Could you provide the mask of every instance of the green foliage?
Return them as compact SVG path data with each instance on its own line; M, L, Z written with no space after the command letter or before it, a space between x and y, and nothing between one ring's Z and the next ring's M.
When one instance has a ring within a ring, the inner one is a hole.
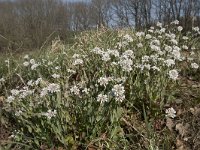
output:
M51 48L39 56L27 56L18 61L10 58L6 63L2 62L1 72L2 78L6 81L1 81L0 87L6 97L6 101L3 108L3 113L10 116L15 124L16 132L12 134L13 141L19 142L30 146L36 150L44 146L51 148L60 146L66 149L71 149L95 147L101 149L127 149L139 147L131 143L129 137L134 136L130 131L126 131L125 125L122 121L126 115L127 109L131 114L136 110L143 112L147 129L145 137L148 140L150 149L158 147L153 133L152 124L148 122L147 116L145 110L151 114L152 118L163 114L163 106L169 102L174 95L180 75L180 66L185 63L190 66L190 64L195 62L195 58L187 60L187 57L192 57L186 46L193 47L196 39L192 39L194 34L188 34L187 42L182 42L183 36L175 27L165 29L160 27L143 32L137 32L130 30L126 30L112 31L106 30L95 32L87 32L82 35L73 46L69 48L58 40L53 41ZM194 73L199 68L193 68ZM144 138L140 132L140 138ZM196 53L195 49L191 52Z

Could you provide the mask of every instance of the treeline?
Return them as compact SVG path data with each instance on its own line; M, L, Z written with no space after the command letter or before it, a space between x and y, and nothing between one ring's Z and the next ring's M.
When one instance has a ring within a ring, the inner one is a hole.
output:
M62 39L69 41L75 31L76 32L103 27L115 28L134 27L138 30L152 25L159 21L165 24L177 19L183 27L189 30L194 26L200 26L200 0L92 0L85 2L69 2L58 0L0 0L0 50L9 47L10 49L25 48L39 48L46 41L50 41L51 38L58 36Z

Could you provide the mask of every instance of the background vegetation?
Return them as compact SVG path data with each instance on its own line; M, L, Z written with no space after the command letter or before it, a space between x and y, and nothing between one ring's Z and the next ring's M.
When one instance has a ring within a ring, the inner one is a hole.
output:
M147 27L149 27L159 21L165 24L167 24L176 19L180 21L180 25L182 25L185 30L191 30L193 26L200 26L200 0L99 0L79 1L73 2L57 0L0 0L0 51L16 50L40 48L44 43L48 43L55 37L59 35L61 40L63 40L68 43L71 43L75 34L80 31L99 28L100 27L118 28L127 27L134 27L138 30Z

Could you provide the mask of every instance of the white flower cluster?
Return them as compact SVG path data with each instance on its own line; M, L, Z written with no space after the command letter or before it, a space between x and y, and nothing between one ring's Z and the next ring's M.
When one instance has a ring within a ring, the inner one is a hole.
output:
M20 116L23 112L20 110L19 110L15 112L15 116Z
M172 59L168 59L163 62L165 62L167 67L171 67L171 66L175 65L175 61Z
M107 52L112 56L119 57L120 55L118 51L119 50L111 50L109 48Z
M171 107L171 108L166 109L165 114L166 112L166 117L175 118L176 116L176 110L175 112L174 108Z
M4 78L0 78L0 83L6 82L5 81L5 79Z
M80 90L78 86L74 85L75 86L71 87L70 92L76 95L80 95Z
M193 29L192 27L193 31L199 32L200 28L199 30L199 27L193 27Z
M60 75L55 73L51 76L55 79L59 79L60 77Z
M75 59L73 64L74 66L78 65L82 65L83 64L83 60L81 59Z
M36 63L35 59L31 59L29 60L28 61L29 57L27 54L24 58L27 60L24 62L23 63L24 66L27 67L30 65L31 65L31 70L36 70L37 67L40 66L40 63Z
M120 57L120 61L118 63L122 68L123 71L127 71L128 72L132 71L133 67L132 69L133 61L131 59L125 56L121 56L123 57Z
M102 55L102 60L105 62L109 61L111 58L110 59L110 54L107 52L103 52Z
M108 96L103 94L99 94L97 98L97 101L101 103L107 102L108 100Z
M47 86L48 87L43 88L40 94L40 97L43 97L47 95L48 93L48 92L52 94L55 93L60 92L60 85L58 84L52 83Z
M110 80L111 82L112 80L112 78L108 77L101 77L98 79L98 83L102 86L106 86Z
M20 90L16 89L13 89L9 92L11 92L11 95L7 97L6 102L9 103L13 102L17 97L19 101L22 99L26 98L26 97L31 95L34 94L35 90L29 90L28 87L24 87Z
M121 84L117 84L113 86L115 87L112 88L112 91L114 95L116 101L122 102L125 98L125 91L124 86L121 85Z
M133 38L128 34L127 34L122 38L128 42L133 42Z
M178 25L179 23L179 21L178 20L174 20L174 21L170 23L173 24Z
M169 73L169 78L174 79L172 80L177 80L178 76L178 71L174 69L172 70L170 70Z
M200 66L196 63L191 63L191 68L196 69L200 68L198 67Z
M101 55L103 52L99 47L96 47L90 51L93 52L93 53Z
M53 84L49 84L48 88L47 88L50 93L55 93L60 91L60 86L58 84L52 83Z
M47 117L48 119L52 119L51 118L56 116L57 115L57 111L55 110L50 110L50 109L45 113L42 114Z

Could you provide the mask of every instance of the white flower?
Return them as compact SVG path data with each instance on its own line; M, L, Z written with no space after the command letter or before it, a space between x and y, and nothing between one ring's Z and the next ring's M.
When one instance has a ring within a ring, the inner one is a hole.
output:
M72 87L71 86L70 92L76 94L74 95L79 95L80 94L80 90L76 85Z
M126 81L126 77L121 77L123 78L119 78L113 79L118 83L124 82L123 83Z
M136 36L139 37L144 36L146 34L143 32L136 32Z
M121 57L119 62L118 62L120 66L121 66L124 71L130 72L132 69L133 61L132 60L127 58Z
M7 96L6 102L10 103L15 100L15 97L13 96L9 96L8 98Z
M178 77L178 71L174 69L175 70L170 70L169 73L169 78L174 79L172 80L176 80Z
M143 44L142 43L138 43L137 46L139 48L143 47Z
M156 67L158 66L153 66L152 69L155 70L160 71L160 68Z
M21 93L19 97L20 98L24 98L34 93L34 91L32 90L22 90L20 91Z
M74 58L79 58L81 56L79 54L75 54L71 57Z
M20 91L15 89L12 89L11 92L12 95L15 96L19 95Z
M182 50L177 46L173 46L173 49L177 51L178 51Z
M150 29L147 31L153 33L155 31L152 29Z
M126 34L123 38L128 42L133 42L133 39L130 35Z
M53 83L52 83L48 85L47 90L51 93L59 92L60 90L60 85Z
M98 79L98 83L102 86L102 85L105 86L107 85L110 80L108 79L110 78L105 77L101 77Z
M162 23L159 22L158 21L156 25L159 27L162 27Z
M191 63L191 67L194 69L198 69L199 67L200 66L196 63Z
M132 50L127 50L121 55L126 56L131 58L135 58L134 54Z
M22 64L26 67L29 66L30 63L26 61Z
M173 24L178 25L179 23L179 21L178 20L174 20L174 21L170 23Z
M56 79L60 78L60 75L58 74L53 74L52 77Z
M36 63L34 59L31 59L30 62L30 64L34 65Z
M40 97L43 97L47 95L48 93L48 88L46 87L44 88L43 88L40 94Z
M160 32L164 33L166 30L166 28L162 28L161 27Z
M199 31L199 27L195 27L191 28L194 29L192 30L198 32Z
M167 33L165 34L167 38L168 37L170 39L175 39L176 37L176 35L172 33L169 34Z
M179 42L175 39L171 39L170 41L174 44L177 45L178 43Z
M107 53L108 51L108 54L112 55L116 57L119 57L119 53L118 50L112 50L108 49Z
M75 74L77 72L71 69L67 69L67 72L70 73Z
M4 78L0 78L0 82L3 82L1 83L5 82L5 79Z
M150 64L144 64L144 68L147 68L145 69L150 70L151 66Z
M188 62L189 61L193 61L195 59L192 57L187 57Z
M107 102L108 100L108 96L107 95L99 94L97 98L97 101L101 103Z
M194 55L196 54L192 51L191 50L190 55Z
M150 45L150 46L153 51L158 51L156 52L160 51L160 47L155 45Z
M184 39L182 40L186 40L190 39L186 36L181 37Z
M172 47L167 45L165 45L165 51L170 52L172 51Z
M152 26L149 28L152 30L154 30L154 27Z
M73 64L74 65L82 65L83 64L83 60L81 59L76 59Z
M156 63L158 60L158 55L156 54L154 55L150 55L151 60Z
M115 97L116 101L120 101L121 103L125 98L125 94L124 96L125 91L124 86L121 85L121 84L117 84L113 86L115 87L112 88L112 91Z
M182 59L181 58L181 56L180 51L176 50L174 50L171 52L174 58L178 60Z
M29 59L29 55L25 55L24 58L25 59Z
M89 94L90 89L86 88L85 88L81 91L84 92L85 94Z
M179 31L179 32L183 30L183 27L182 26L178 26L177 30Z
M39 65L40 64L34 64L31 66L31 70L35 70Z
M156 39L155 39L151 41L150 45L153 45L160 46L160 41Z
M54 63L50 61L46 64L51 65Z
M145 55L143 56L142 57L142 63L150 61L149 60L149 56Z
M56 116L57 112L56 110L48 110L45 114L44 112L44 117L45 115L48 119L52 119L51 118Z
M111 65L113 66L117 66L117 63L116 62L112 62Z
M99 47L96 47L90 51L94 53L97 54L102 54L103 52Z
M6 62L5 63L9 64L10 60L8 59L4 61Z
M153 37L149 34L148 33L145 37L145 39L151 39Z
M184 45L181 47L186 50L188 50L188 46Z
M171 65L175 65L175 61L172 59L168 59L164 61L168 67L173 66Z
M176 110L175 112L174 108L171 107L171 108L166 109L165 114L166 112L166 117L168 117L175 118L176 116Z
M108 52L104 52L102 55L102 60L106 62L110 60L111 59L109 53Z
M15 114L16 116L20 116L23 112L20 110L18 111L16 111Z
M56 66L55 69L58 70L60 69L60 66Z
M33 80L29 80L27 83L28 86L33 86L34 85Z
M38 85L42 80L42 78L39 78L35 81L35 85Z

